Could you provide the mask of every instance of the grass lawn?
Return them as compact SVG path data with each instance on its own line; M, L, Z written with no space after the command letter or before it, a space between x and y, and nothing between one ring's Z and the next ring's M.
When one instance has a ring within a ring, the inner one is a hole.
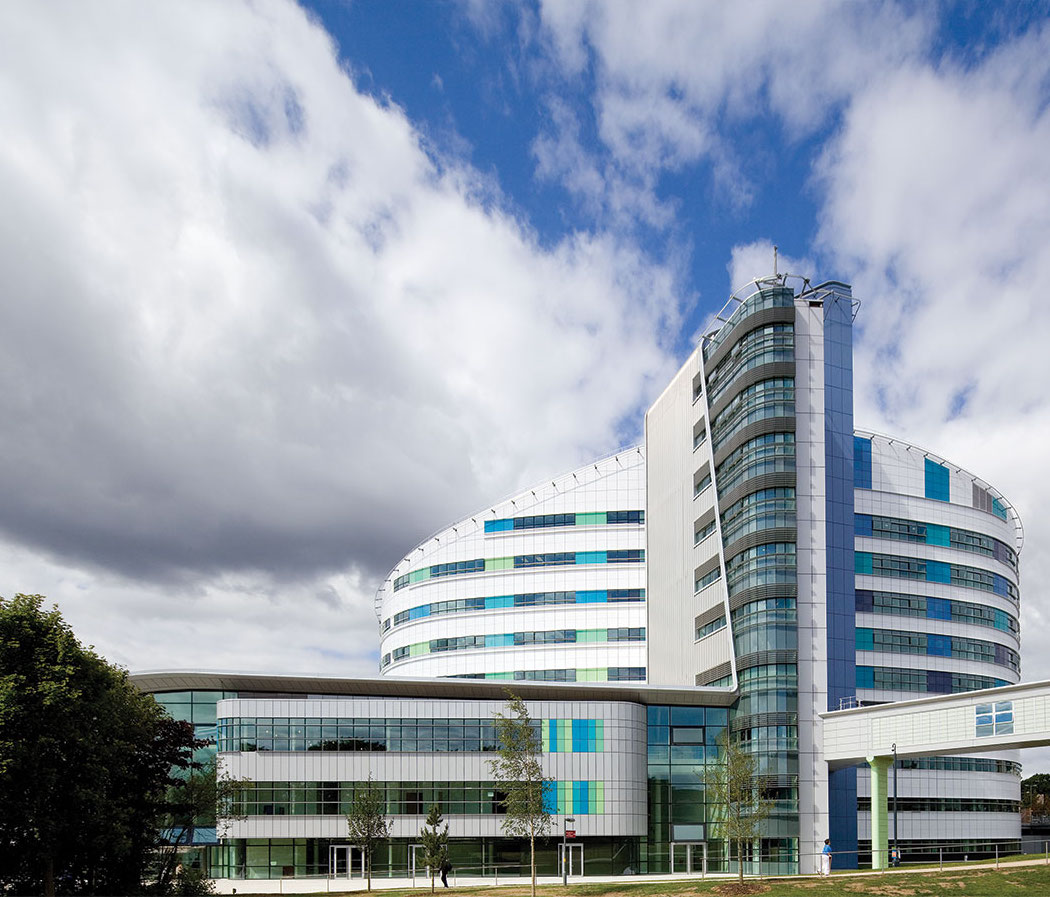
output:
M921 897L925 895L959 895L963 897L1003 897L1007 895L1050 895L1050 867L1040 866L1005 868L997 872L994 868L984 867L939 871L935 869L929 871L867 876L834 876L830 879L796 878L745 880L742 891L736 880L687 881L639 883L615 882L572 885L545 885L537 888L538 897L663 897L686 897L692 895L719 897L759 894L771 897L885 897ZM508 887L482 887L443 890L439 886L438 893L468 897L529 897L530 887L516 884ZM410 890L390 890L372 891L378 897L422 897L431 890L427 887ZM364 891L342 892L333 891L326 897L336 897L340 892L352 897L360 897Z

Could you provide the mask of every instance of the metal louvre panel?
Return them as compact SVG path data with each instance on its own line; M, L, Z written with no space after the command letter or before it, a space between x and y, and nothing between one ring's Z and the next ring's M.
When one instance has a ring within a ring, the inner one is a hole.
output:
M724 549L727 561L743 551L761 544L772 543L794 543L797 539L797 528L781 527L761 530L746 534L737 539Z
M736 717L730 724L730 730L736 732L756 727L773 726L798 726L798 717L796 713L780 712L770 712Z
M715 621L725 616L725 611L724 604L720 604L713 607L697 616L695 619L695 626L697 629L707 624Z
M766 379L779 378L794 378L796 370L795 362L770 362L758 366L744 373L734 384L734 388L722 393L713 405L709 406L709 413L712 420L731 402L734 397L749 386Z
M797 650L773 650L756 652L738 657L737 662L738 670L754 667L780 663L785 664L797 664L798 656Z
M698 686L703 686L732 674L732 666L730 662L725 662L707 670L696 674L695 683Z
M720 566L720 555L716 553L713 557L701 564L694 572L694 582Z
M704 375L706 379L743 336L760 326L770 323L795 323L795 310L794 306L765 308L743 318L735 324L733 335L737 338L730 340L726 339L704 363ZM738 331L740 336L735 336Z
M731 611L755 600L770 598L797 598L797 585L789 583L775 583L766 585L750 587L735 594L730 598L730 607Z
M719 506L726 508L730 508L738 501L748 495L766 488L790 488L796 486L796 473L792 471L781 471L772 473L762 474L749 478L726 494L719 496Z
M786 432L794 433L796 429L796 417L775 417L756 421L745 426L736 433L725 443L719 449L714 455L714 464L716 468L737 448L757 436L769 433Z

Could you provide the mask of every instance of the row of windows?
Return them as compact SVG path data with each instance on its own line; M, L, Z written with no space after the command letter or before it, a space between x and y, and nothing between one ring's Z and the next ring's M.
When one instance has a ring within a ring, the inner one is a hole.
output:
M738 672L738 680L742 690L755 691L764 690L772 688L779 689L797 687L797 664L777 663L744 668Z
M856 611L920 617L984 626L1014 633L1019 633L1019 621L1004 611L976 603L902 593L856 589L855 595Z
M489 673L478 673L456 674L445 678L503 680L530 681L590 682L613 681L644 681L646 677L646 667L608 667L606 668L527 670Z
M698 640L707 636L726 627L726 619L724 615L714 620L696 628L696 632L695 636Z
M762 326L750 331L737 341L727 355L713 370L707 380L708 404L714 404L719 396L746 372L764 364L794 361L794 324L784 323L775 323Z
M387 815L425 815L434 804L446 815L488 815L505 813L506 795L490 782L246 782L233 800L233 815L258 816L286 815L290 816L345 815L366 792L370 784L382 794ZM604 782L549 782L544 789L544 807L547 811L583 814L604 813Z
M762 489L746 496L731 506L721 516L723 542L728 545L745 534L773 528L789 527L793 529L796 525L796 504L795 489L791 487Z
M1019 655L1007 647L996 643L964 637L929 633L876 629L857 627L855 641L857 650L879 651L949 657L979 661L1007 666L1015 672L1019 671Z
M552 591L470 598L422 604L395 614L392 625L397 626L413 620L434 616L486 610L561 605L645 601L645 588L629 589L581 590ZM384 631L391 627L384 625Z
M794 472L796 468L794 433L783 432L766 434L753 438L732 452L716 469L719 496L725 495L740 483L753 477L776 472Z
M488 648L561 644L621 642L626 641L645 641L645 627L616 627L610 628L577 630L567 629L449 637L438 638L393 649L391 653L392 662L397 662L406 658L441 652Z
M899 812L959 812L1020 813L1020 802L1011 800L987 798L938 798L926 797L912 798L902 797L894 800L894 805ZM857 811L871 811L871 798L859 797L857 801Z
M1017 569L1017 555L1004 543L990 536L972 531L947 526L904 519L860 514L855 514L855 535L903 541L946 547L977 553L999 560Z
M796 599L787 597L780 597L754 600L742 605L731 613L735 630L758 625L763 625L788 622L793 622L797 621Z
M632 524L644 524L644 510L623 510L583 513L566 513L535 515L484 521L484 533L490 533L530 529L569 526L582 526Z
M700 495L710 487L712 480L710 473L708 473L694 484L694 498Z
M644 561L644 549L577 552L555 552L486 559L477 559L433 565L416 570L396 578L393 585L395 591L415 583L438 577L525 568L589 564L638 563Z
M771 378L754 384L741 391L712 422L712 449L715 453L728 439L745 426L756 421L777 417L793 417L795 413L794 398L794 378Z
M769 543L752 547L730 558L726 565L728 590L730 596L744 589L756 586L778 583L796 583L796 543Z
M993 677L933 670L911 669L863 666L857 665L856 670L856 688L943 694L948 694L1003 686L1009 684L1006 680Z
M738 324L745 318L765 308L780 307L792 308L794 304L794 294L790 288L774 287L757 291L739 304L726 322L714 335L705 338L703 346L703 354L705 361L731 335Z
M857 551L855 555L855 573L859 575L883 576L939 583L983 590L1017 600L1018 592L1014 583L999 574L973 567L939 561Z
M717 567L695 580L694 587L694 591L697 592L721 578L721 568Z
M694 544L698 545L715 532L716 525L713 519L711 522L704 526L697 529L694 534Z
M223 751L429 752L470 752L495 750L497 743L495 724L492 719L446 719L291 718L231 718L220 720L217 731L218 750ZM536 738L540 738L541 721L535 721Z
M1020 777L1022 773L1022 765L1018 762L985 758L959 757L945 757L897 759L897 767L903 770L939 770L1005 774L1010 774Z

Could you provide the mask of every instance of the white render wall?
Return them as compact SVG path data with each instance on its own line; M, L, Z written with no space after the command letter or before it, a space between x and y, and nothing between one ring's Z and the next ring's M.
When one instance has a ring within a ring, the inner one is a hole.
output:
M382 673L410 677L426 677L507 673L522 670L646 667L644 642L617 642L475 648L438 652L385 661L398 648L442 638L567 629L637 628L646 626L645 601L492 609L427 616L394 626L394 614L428 603L551 591L579 591L645 588L645 563L586 564L491 571L432 578L394 590L394 580L410 571L437 564L474 559L557 552L585 552L645 548L645 525L629 524L564 526L485 533L484 521L534 515L645 509L645 466L642 448L633 448L534 487L455 524L413 549L389 575L376 598L381 627L390 619L390 628L381 632Z
M542 754L543 774L559 781L600 781L604 783L604 813L573 813L579 838L611 835L644 836L647 831L647 730L645 706L628 702L542 701L526 703L531 719L599 719L604 721L604 749L600 752L554 752ZM365 781L371 776L377 782L491 782L490 752L329 752L289 751L285 752L224 752L219 755L222 769L233 778L246 778L254 782L342 782ZM229 699L218 702L218 718L347 718L490 719L507 708L499 701L405 700L356 698L352 699ZM255 816L229 821L228 838L339 837L346 834L346 822L343 816ZM452 837L501 836L501 816L493 815L447 816ZM392 816L392 837L417 837L426 815ZM555 832L562 830L563 815L553 814Z

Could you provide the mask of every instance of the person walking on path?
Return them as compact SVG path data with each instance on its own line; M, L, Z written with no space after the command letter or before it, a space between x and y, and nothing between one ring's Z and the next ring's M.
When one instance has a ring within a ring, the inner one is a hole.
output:
M447 874L452 870L452 866L447 857L443 862L440 868L442 885L447 889L449 886L447 880Z
M830 839L825 839L824 845L820 857L820 874L823 876L830 876L831 872L832 854L832 849L830 843Z

